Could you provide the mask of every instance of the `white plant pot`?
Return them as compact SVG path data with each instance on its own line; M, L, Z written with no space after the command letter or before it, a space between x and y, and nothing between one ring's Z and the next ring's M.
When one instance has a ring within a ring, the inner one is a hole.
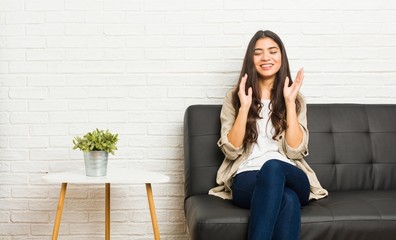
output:
M92 151L88 152L84 152L84 160L85 164L86 176L95 177L99 177L106 176L107 174L108 156L108 152L102 151Z

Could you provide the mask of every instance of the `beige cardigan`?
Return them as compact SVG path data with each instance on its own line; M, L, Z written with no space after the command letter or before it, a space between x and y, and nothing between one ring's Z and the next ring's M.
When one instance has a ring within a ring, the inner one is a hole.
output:
M209 194L217 196L226 199L232 199L232 190L231 188L233 176L236 172L241 164L246 161L252 150L252 144L248 145L245 152L242 147L236 148L228 141L227 135L234 123L236 117L234 108L232 104L232 94L235 89L232 89L226 94L220 115L221 123L221 137L218 142L218 145L225 155L225 158L218 171L216 181L218 185L217 187L210 189ZM310 194L309 199L320 199L326 197L329 193L320 184L314 172L303 158L308 155L308 134L306 112L306 105L304 99L298 118L303 134L303 142L296 148L292 148L286 143L285 136L285 132L280 133L276 138L280 152L285 156L296 164L296 166L306 173L310 183Z

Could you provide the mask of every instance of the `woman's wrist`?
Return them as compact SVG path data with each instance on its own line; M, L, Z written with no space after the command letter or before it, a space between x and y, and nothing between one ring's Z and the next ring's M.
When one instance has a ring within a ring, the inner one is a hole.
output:
M245 107L240 107L238 112L240 113L238 114L245 114L247 117L249 110L249 108Z
M296 105L295 101L291 102L289 102L285 101L286 110L296 110Z

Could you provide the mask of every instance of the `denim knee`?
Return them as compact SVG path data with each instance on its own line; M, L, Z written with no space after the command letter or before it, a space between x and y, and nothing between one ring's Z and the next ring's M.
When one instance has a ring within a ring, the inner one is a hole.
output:
M279 160L275 160L267 160L261 168L257 176L259 179L261 175L262 176L268 177L273 175L276 176L280 176L279 172L283 171L283 169L281 165L283 163Z

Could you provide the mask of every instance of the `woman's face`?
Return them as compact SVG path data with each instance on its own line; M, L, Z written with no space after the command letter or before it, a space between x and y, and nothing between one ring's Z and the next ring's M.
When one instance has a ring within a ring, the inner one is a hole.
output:
M281 66L281 52L279 47L277 43L269 37L265 37L258 40L255 45L254 54L254 64L257 71L260 79L265 80L270 79L274 79Z

